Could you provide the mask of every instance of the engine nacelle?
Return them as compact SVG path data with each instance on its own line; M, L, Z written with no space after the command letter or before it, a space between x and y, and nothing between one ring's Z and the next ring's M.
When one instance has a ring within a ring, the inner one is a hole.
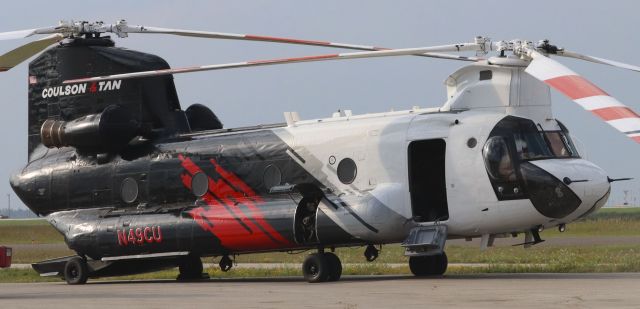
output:
M48 119L42 125L40 134L42 143L49 148L59 148L69 146L85 151L102 152L116 151L127 144L133 138L139 134L139 124L133 117L131 113L124 108L116 105L110 105L104 109L102 113L86 115L74 120L68 122L60 120Z

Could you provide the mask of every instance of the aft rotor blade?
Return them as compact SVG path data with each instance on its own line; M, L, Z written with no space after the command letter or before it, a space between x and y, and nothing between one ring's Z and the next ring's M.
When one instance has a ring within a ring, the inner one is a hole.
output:
M558 51L557 55L566 57L579 59L600 64L604 64L624 69L640 72L640 67L633 65L620 62L592 56L580 54L575 52L564 50L566 51Z
M26 38L36 34L47 34L62 33L63 29L59 27L48 27L46 28L41 28L22 30L7 32L0 32L0 40L9 40Z
M63 39L63 36L59 34L55 34L39 40L33 41L29 43L23 45L0 56L0 72L7 71L45 49L51 45Z
M380 57L401 56L426 53L431 52L446 52L469 51L474 51L484 47L479 44L473 43L463 43L459 44L447 45L428 47L400 49L377 51L317 55L302 57L251 61L225 64L208 65L196 67L179 68L160 70L138 72L77 79L64 81L65 84L72 83L135 78L159 76L165 75L194 72L259 66L285 64L290 63L353 59Z
M531 51L530 55L533 59L525 71L526 72L562 93L578 104L635 141L640 143L640 116L627 106L623 104L592 83L563 65L535 51Z
M312 40L298 39L246 34L199 31L191 30L175 29L155 27L133 26L128 26L127 33L169 34L174 35L192 37L235 40L256 41L278 43L317 46L350 49L355 50L372 51L389 50L389 48L363 45L333 42ZM446 59L468 61L478 61L482 59L478 57L469 57L444 54L430 53L428 54L417 54L414 56L419 56Z

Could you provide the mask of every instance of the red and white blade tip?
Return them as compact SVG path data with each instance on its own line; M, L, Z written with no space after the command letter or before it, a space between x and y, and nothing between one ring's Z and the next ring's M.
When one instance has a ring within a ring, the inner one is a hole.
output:
M559 63L540 54L533 55L533 60L526 70L526 72L562 93L578 104L635 141L640 143L640 116L628 107L586 79Z

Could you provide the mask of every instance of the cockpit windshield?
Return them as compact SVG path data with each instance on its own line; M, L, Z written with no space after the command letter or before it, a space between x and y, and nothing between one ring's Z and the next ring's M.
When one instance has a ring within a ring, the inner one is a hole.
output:
M507 116L497 123L491 132L482 150L484 160L491 184L498 200L512 200L529 198L537 209L551 217L558 218L565 215L561 210L570 208L574 210L579 206L581 202L578 196L561 181L530 161L548 159L578 158L579 156L566 128L562 123L558 122L559 130L546 131L529 119L512 116ZM572 207L558 207L558 205L568 205Z
M524 161L557 158L573 158L580 157L564 125L558 122L561 130L545 131L539 129L531 120L512 116L508 116L497 124L492 132L491 137L498 136L502 137L506 143L512 145L516 158L520 161Z
M528 160L550 158L552 154L541 135L532 123L529 125L521 125L519 130L513 132L512 136L515 143L516 152L520 160Z

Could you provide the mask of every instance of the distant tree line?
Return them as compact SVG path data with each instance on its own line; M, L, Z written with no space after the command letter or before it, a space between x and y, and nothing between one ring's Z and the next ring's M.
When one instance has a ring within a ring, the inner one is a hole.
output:
M27 218L34 218L38 217L34 213L27 209L18 209L12 208L9 214L9 208L4 208L0 209L0 218L6 218L8 217L16 219Z

